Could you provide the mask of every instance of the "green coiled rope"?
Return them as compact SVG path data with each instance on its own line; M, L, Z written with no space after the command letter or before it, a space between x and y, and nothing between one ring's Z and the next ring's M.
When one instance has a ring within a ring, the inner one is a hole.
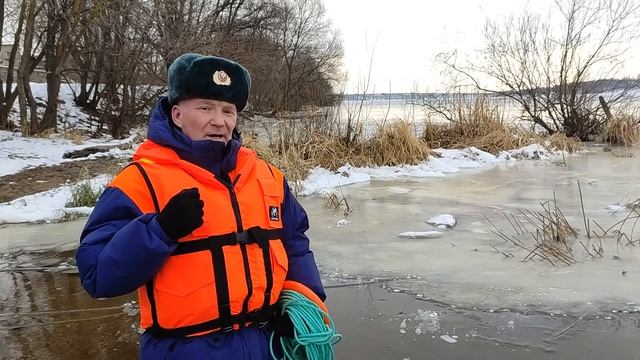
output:
M270 347L271 355L274 360L330 360L334 359L333 345L339 341L343 337L336 333L335 325L332 318L314 303L303 295L295 291L289 290L283 290L279 300L283 313L287 313L293 323L294 329L294 338L280 337L280 341L283 351L283 359L278 359L275 355L273 347L274 337L273 332L270 339ZM326 316L329 321L329 325L325 324L324 319Z

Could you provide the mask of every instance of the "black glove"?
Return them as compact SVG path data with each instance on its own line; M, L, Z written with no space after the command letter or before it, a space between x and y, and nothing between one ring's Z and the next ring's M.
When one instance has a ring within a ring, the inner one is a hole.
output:
M171 198L157 217L158 223L167 236L175 240L187 235L203 224L204 204L200 197L199 190L196 188L182 190Z
M281 307L278 302L274 307L273 329L276 334L281 337L294 338L294 326L288 314L282 311Z

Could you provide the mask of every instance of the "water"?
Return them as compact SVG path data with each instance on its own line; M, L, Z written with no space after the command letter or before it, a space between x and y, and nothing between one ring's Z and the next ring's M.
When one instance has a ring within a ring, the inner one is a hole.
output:
M435 105L440 104L449 104L449 108L453 109L453 96L443 94L376 94L374 95L351 95L346 97L339 107L335 117L343 124L350 118L354 123L362 123L365 137L373 135L378 126L401 120L405 120L414 124L414 132L418 135L422 133L426 122L443 123L448 121L443 115L424 106L425 102ZM524 122L520 120L521 108L513 101L505 97L487 95L489 107L496 107L505 121L522 126L530 126L531 122ZM456 106L472 106L477 96L470 94L464 96Z

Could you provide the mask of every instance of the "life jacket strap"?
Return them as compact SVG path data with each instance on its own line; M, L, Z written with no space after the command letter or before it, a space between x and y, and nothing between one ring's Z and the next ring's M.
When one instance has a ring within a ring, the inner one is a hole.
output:
M257 243L263 249L268 248L268 241L273 240L280 239L280 233L281 229L263 229L259 227L254 227L239 233L235 232L221 235L216 235L201 239L188 241L179 242L177 247L171 255L174 256L203 251L209 251L218 247L233 245L237 245L242 243L249 244Z
M234 331L234 325L253 326L263 326L268 322L272 320L274 316L274 306L269 306L265 308L261 308L248 313L233 315L227 319L220 318L197 324L170 329L163 328L154 323L154 325L146 329L146 332L156 337L183 337L211 330L217 330L223 332L227 332Z

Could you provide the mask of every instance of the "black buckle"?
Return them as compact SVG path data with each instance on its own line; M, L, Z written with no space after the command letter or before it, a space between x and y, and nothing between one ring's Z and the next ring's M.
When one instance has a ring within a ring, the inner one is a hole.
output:
M250 239L250 234L248 231L244 231L242 232L236 233L236 240L237 240L239 244L245 244L249 243Z
M257 322L257 327L262 328L271 322L275 316L275 307L272 305L265 307L260 310L260 314L259 316L261 321Z

